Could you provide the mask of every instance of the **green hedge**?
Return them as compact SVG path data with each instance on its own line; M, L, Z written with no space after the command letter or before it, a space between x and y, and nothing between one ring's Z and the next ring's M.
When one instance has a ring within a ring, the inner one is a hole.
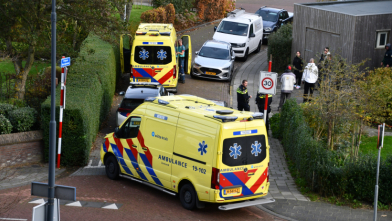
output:
M8 119L2 114L0 114L0 134L10 134L12 131L12 127L13 129L12 125Z
M292 37L292 24L286 24L288 25L284 25L280 28L279 28L277 32L272 33L268 39L268 59L272 53L272 71L275 72L280 73L284 71L288 65L292 64L291 63L291 59Z
M98 36L90 34L83 43L78 58L74 59L70 68L67 79L66 92L66 109L64 110L63 123L61 164L68 166L76 166L85 165L88 159L90 150L97 134L101 124L105 119L110 109L116 85L116 75L120 70L119 50L117 46L114 46L100 39ZM50 95L47 100L41 105L41 126L44 132L45 155L45 160L48 161L49 139L50 105ZM57 129L56 142L58 135L58 124L59 106L56 106L56 113ZM58 87L56 93L56 102L58 105L60 98L60 87Z
M325 196L334 196L341 197L346 194L358 200L365 200L373 203L376 174L377 159L373 156L367 155L362 155L356 160L345 159L339 151L329 151L323 142L314 140L310 129L305 120L301 107L297 104L295 99L290 99L284 104L281 115L275 115L275 119L271 121L271 126L274 136L281 137L283 146L288 156L294 163L300 177L304 178L307 182L308 186L317 192ZM380 166L379 189L379 201L385 204L392 203L392 180L390 177L392 173L392 155L385 160L382 160Z
M7 114L10 112L16 109L17 107L11 104L5 103L0 103L0 114L4 115L7 119L9 115Z
M22 107L24 108L19 108L12 111L8 112L9 117L8 118L13 126L13 130L17 132L21 132L30 131L36 122L37 116L37 112L34 108L26 107Z

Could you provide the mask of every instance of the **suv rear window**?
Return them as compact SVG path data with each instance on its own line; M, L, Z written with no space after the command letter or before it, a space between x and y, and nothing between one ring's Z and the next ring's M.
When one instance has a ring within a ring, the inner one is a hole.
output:
M144 99L123 99L122 104L121 102L120 108L129 109L134 109L136 108L144 102Z
M240 137L225 139L223 143L223 153L222 160L225 165L230 166L237 166L261 163L266 157L266 146L265 135L257 135L253 136Z
M134 61L138 63L139 64L168 64L172 62L172 56L171 47L169 46L136 46L135 48Z

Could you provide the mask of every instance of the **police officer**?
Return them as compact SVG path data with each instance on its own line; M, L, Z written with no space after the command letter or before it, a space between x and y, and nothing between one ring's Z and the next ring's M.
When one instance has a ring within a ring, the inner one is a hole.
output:
M237 90L237 96L238 110L240 111L244 110L246 111L250 111L249 100L249 99L253 97L250 95L249 97L247 89L248 82L247 80L243 80L242 83Z
M387 44L386 44L385 48L386 50L383 61L381 62L381 66L388 67L392 67L392 51L391 44L389 43Z
M259 112L264 113L265 104L265 100L267 95L266 94L260 93L258 91L257 95L256 100L257 107L258 105ZM269 113L271 112L271 108L270 106L272 102L272 95L268 95L268 104L267 108L266 125L267 132L268 134L269 126Z

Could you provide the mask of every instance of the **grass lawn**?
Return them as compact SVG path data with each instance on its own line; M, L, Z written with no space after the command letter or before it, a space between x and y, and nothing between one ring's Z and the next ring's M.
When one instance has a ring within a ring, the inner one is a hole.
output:
M129 21L131 23L136 24L138 25L140 21L141 14L145 11L152 9L154 8L151 6L146 6L142 5L140 10L140 5L133 5L131 12L130 18Z
M374 136L372 137L362 137L360 147L360 151L363 153L368 154L372 154L377 155L378 153L378 149L376 149L377 137L378 136ZM392 155L392 136L385 136L384 139L384 146L381 151L381 156L382 158L386 158L387 156Z
M10 59L6 59L2 61L0 61L0 73L15 73L14 65ZM51 65L50 61L47 62L35 61L29 73L29 75L35 75L44 68L47 67L51 66ZM24 66L26 62L24 61L22 63Z

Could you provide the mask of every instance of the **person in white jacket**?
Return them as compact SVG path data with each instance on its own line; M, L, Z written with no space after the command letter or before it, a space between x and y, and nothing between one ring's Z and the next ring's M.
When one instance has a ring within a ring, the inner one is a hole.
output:
M302 78L302 82L304 82L304 99L303 101L304 103L310 101L314 90L315 84L318 78L318 69L314 62L314 60L312 57L310 60L310 63L308 63L304 70ZM307 94L310 92L310 95Z
M281 76L280 78L281 86L281 92L280 101L279 105L278 110L282 107L286 100L289 99L296 83L296 76L292 73L291 68L291 66L289 65L286 70Z

